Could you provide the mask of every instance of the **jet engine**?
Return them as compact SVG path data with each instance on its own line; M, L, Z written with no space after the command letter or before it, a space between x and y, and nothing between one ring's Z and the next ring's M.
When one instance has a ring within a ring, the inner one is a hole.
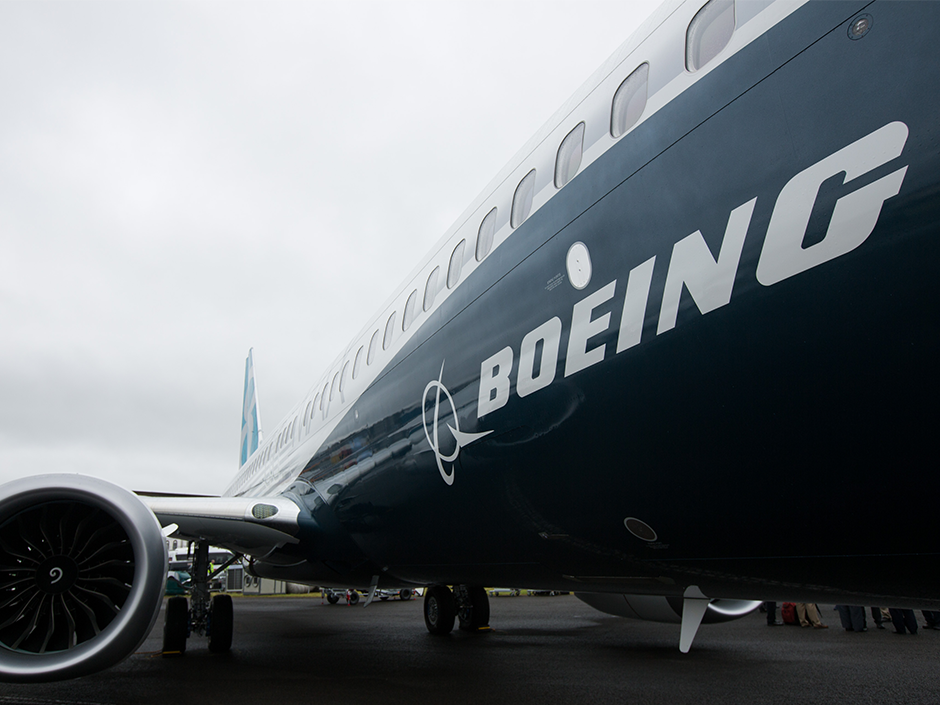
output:
M577 597L595 609L612 615L649 621L671 623L682 623L683 598L651 595L592 593L576 593ZM740 618L754 611L761 604L759 601L712 599L709 603L701 623L720 623Z
M0 680L27 682L58 680L85 675L112 666L134 652L150 632L157 618L165 589L168 551L156 517L135 495L111 483L81 475L45 475L16 480L0 487Z

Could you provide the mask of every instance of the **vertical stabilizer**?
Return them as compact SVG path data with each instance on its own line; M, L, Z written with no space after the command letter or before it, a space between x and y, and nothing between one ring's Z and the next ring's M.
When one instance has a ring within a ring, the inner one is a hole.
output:
M240 441L240 456L239 467L243 466L258 447L261 439L261 423L253 368L252 349L250 349L246 362L245 380Z

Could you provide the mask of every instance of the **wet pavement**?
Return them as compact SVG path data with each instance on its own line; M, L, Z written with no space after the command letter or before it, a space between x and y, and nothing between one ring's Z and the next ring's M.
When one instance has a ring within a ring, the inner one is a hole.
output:
M319 596L235 597L236 626L232 653L222 655L209 654L205 639L191 638L185 657L161 657L162 616L139 652L108 671L71 682L35 685L0 684L0 703L74 704L199 703L335 703L345 705L388 703L511 703L515 705L558 703L723 703L940 703L940 631L920 630L916 636L897 636L891 628L855 634L843 631L831 606L819 605L827 630L803 629L795 626L767 627L763 614L755 613L732 623L703 626L689 655L678 653L679 627L610 617L595 611L572 596L491 598L493 632L432 637L424 628L421 600L376 602L369 607L326 604Z

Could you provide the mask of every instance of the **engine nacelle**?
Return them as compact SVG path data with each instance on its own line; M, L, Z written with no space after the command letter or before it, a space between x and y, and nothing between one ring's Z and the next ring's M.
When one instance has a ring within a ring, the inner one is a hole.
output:
M167 565L166 544L155 516L135 495L111 483L82 475L45 475L21 479L0 486L0 680L30 682L67 679L99 671L117 663L135 651L150 632L156 620L164 596Z
M649 621L671 623L681 623L683 598L668 596L602 593L576 593L577 597L593 608L611 615ZM762 603L759 601L711 599L701 623L716 623L729 621L740 618L754 611Z

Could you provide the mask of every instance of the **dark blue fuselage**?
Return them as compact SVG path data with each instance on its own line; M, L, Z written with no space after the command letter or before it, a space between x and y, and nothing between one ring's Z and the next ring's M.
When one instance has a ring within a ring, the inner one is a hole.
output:
M933 509L940 486L933 458L938 395L940 219L940 52L934 34L940 20L940 4L828 2L804 6L684 92L594 162L515 231L437 310L366 392L287 492L310 511L304 541L294 551L309 563L284 569L259 562L259 573L345 584L368 584L374 574L384 583L503 584L599 591L675 593L694 583L710 596L858 600L858 604L937 604L939 519ZM873 232L851 251L767 286L757 274L767 232L786 184L813 165L895 122L909 129L902 151L853 180L838 173L819 184L802 247L824 241L838 200L907 166L899 192L883 201ZM754 200L728 302L703 312L695 293L683 287L674 327L660 329L675 244L698 231L717 262L735 209ZM630 272L654 258L639 343L617 352ZM499 407L479 417L483 363L510 347L509 394ZM523 374L552 382L522 397L517 390L525 336L557 317L561 337L536 343ZM590 284L577 290L566 273L566 253L578 241L591 252ZM594 332L573 348L592 363L567 375L573 325L586 319ZM871 14L873 28L861 39L850 39L846 27L859 12ZM640 537L626 527L625 519L637 518L656 533ZM464 433L492 432L460 447L448 425ZM438 441L428 440L436 407ZM587 314L576 305L595 295Z

